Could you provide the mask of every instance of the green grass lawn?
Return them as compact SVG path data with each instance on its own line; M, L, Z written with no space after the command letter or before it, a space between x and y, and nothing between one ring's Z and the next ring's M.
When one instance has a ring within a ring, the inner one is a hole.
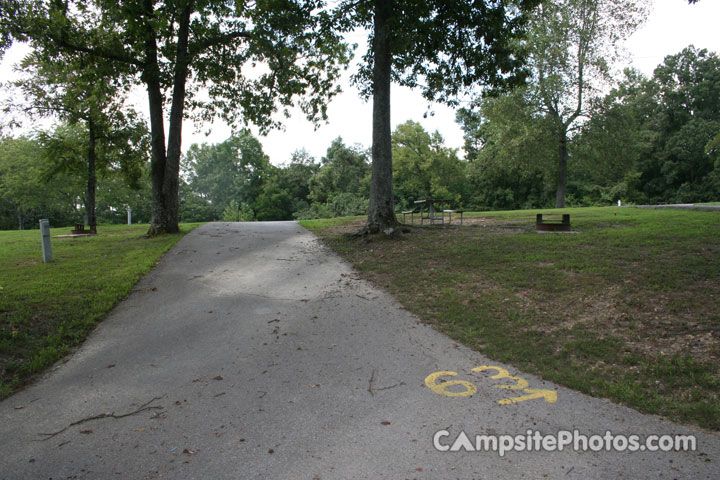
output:
M491 357L582 392L611 399L637 409L720 431L720 228L720 212L618 208L577 209L475 213L467 214L464 227L415 226L398 238L378 236L355 239L345 235L363 225L360 219L300 222L317 233L367 277L390 292L410 310L454 338ZM554 214L569 213L575 234L539 234L534 231L535 213Z
M90 331L118 301L127 296L136 282L155 265L159 258L184 235L200 224L181 224L181 233L153 238L144 238L148 225L124 225L100 226L98 236L58 239L52 238L53 263L43 264L39 230L19 231L0 231L0 399L5 397L82 342ZM51 229L51 235L68 234L71 227Z

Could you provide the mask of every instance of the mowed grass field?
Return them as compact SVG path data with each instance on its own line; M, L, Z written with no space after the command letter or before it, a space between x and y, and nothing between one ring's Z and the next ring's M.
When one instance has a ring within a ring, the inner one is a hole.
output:
M338 219L300 222L318 234L368 278L391 293L411 311L450 336L492 358L588 394L608 398L642 411L720 431L720 213L673 210L647 210L614 207L532 211L497 212L466 215L465 226L409 226L409 231L395 238L377 236L358 239L347 236L363 224L363 219ZM534 224L537 212L552 218L569 212L575 233L535 233Z
M43 263L40 230L16 231L0 231L0 400L5 397L81 343L90 331L116 303L128 295L136 282L155 265L159 258L184 235L199 224L181 224L181 233L153 238L144 238L148 225L118 225L98 227L99 235L90 237L52 239L53 263ZM68 234L71 227L51 229L51 236Z

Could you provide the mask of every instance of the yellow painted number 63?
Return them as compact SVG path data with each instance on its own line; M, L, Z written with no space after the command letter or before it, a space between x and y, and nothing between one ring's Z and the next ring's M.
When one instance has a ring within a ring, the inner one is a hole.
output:
M488 377L493 380L501 380L505 379L512 380L514 384L506 384L494 385L495 388L511 390L521 390L529 395L507 398L497 401L501 405L506 405L536 399L542 399L549 403L556 403L557 399L557 394L554 390L536 389L528 388L530 383L519 377L511 375L506 369L496 366L480 366L472 369L472 372L482 372L488 370L492 370L498 373ZM451 371L439 371L428 375L425 379L425 384L433 391L438 394L450 397L466 397L477 393L477 387L471 382L460 380L444 380L439 377L446 376L456 377L459 373ZM450 388L456 386L462 387L462 391L452 390Z

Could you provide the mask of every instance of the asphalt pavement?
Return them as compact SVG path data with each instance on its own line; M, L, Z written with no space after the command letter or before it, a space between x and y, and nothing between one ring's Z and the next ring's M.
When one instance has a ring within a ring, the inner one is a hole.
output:
M720 479L720 435L674 423L566 389L480 355L423 324L387 294L359 278L352 268L295 222L209 223L186 235L109 315L79 350L30 387L0 402L0 479L126 479L165 478L190 479L505 479L528 478L575 479ZM652 446L669 447L673 435L689 435L696 441L695 451L605 451L606 443L622 449L633 434L642 446L650 435ZM487 451L494 439L515 451ZM579 445L565 445L574 434ZM552 444L559 436L564 449Z

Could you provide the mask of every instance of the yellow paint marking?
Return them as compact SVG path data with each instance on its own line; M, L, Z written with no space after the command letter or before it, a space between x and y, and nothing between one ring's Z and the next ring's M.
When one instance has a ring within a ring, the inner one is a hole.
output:
M489 370L494 370L498 372L497 374L489 377L493 379L498 379L503 378L509 376L509 372L505 369L501 367L495 366L479 366L472 369L472 372L479 372Z
M479 372L487 370L494 370L498 372L497 374L490 377L492 379L501 379L508 378L513 380L517 383L514 385L495 385L495 388L499 388L513 390L520 390L525 388L529 386L528 382L522 378L510 375L506 369L500 367L494 366L480 366L472 369L473 372Z
M532 389L526 388L524 391L531 394L531 395L509 398L498 401L499 404L504 405L521 402L538 398L544 398L546 402L551 403L555 403L557 400L557 394L554 390L538 389Z
M436 393L450 397L460 397L471 396L477 392L477 387L470 382L459 380L452 380L439 383L436 383L439 377L445 375L453 377L459 375L455 372L449 371L440 371L431 374L426 377L425 382L428 387ZM449 390L447 389L455 385L461 385L467 390L458 392L447 391Z
M513 390L518 390L523 389L529 386L529 383L525 380L521 378L513 376L510 376L506 377L514 380L518 383L515 385L495 385L495 388L499 388Z
M526 388L530 385L527 381L519 377L511 375L506 369L496 366L485 366L477 366L470 371L475 372L481 372L489 370L493 370L498 373L489 377L494 380L509 379L515 381L515 385L494 385L495 388L511 390L521 390L529 395L515 397L503 399L497 402L501 405L507 405L540 398L544 399L547 403L557 403L557 394L554 390ZM428 375L425 379L425 384L436 393L450 397L466 397L477 393L477 387L471 382L459 380L452 380L442 381L441 376L449 376L454 377L458 376L458 372L448 371L439 371ZM456 385L462 386L465 390L460 392L450 391L448 389Z

